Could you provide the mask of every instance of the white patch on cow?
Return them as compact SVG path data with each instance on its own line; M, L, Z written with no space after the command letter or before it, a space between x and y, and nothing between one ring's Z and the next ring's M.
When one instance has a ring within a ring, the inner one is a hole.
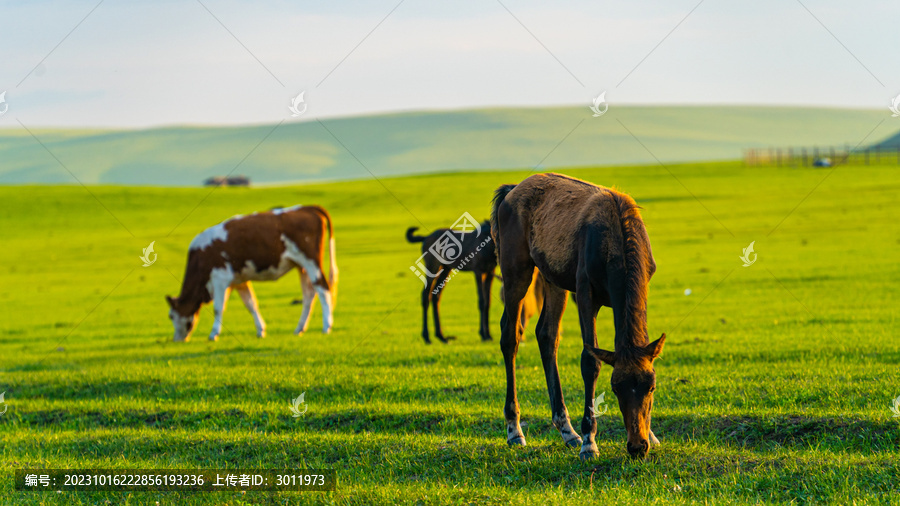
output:
M237 283L243 282L249 280L253 280L256 275L256 266L253 260L247 260L244 266L238 274L234 282Z
M303 207L302 205L296 205L287 208L283 208L273 209L272 212L273 214L278 215L299 209Z
M251 260L247 260L244 266L235 278L233 284L242 283L248 281L270 281L277 280L293 268L294 264L286 251L281 255L278 266L272 266L259 272L255 263Z
M281 239L285 246L285 251L283 255L298 265L305 269L310 278L314 283L318 281L322 275L321 271L318 264L304 255L297 245L284 234L282 234Z
M205 230L196 236L191 242L189 248L191 250L203 250L217 240L222 241L226 241L228 236L227 230L225 228L226 221L213 226Z

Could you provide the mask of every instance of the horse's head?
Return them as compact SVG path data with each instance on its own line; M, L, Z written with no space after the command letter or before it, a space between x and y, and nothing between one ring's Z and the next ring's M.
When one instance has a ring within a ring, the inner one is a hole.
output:
M174 334L173 341L180 342L188 341L192 332L196 326L199 316L199 310L193 311L184 304L181 303L178 298L173 298L170 296L165 296L170 308L169 317L173 324L174 328Z
M650 424L653 395L656 385L656 375L652 363L662 350L665 339L665 333L659 339L643 347L626 354L619 354L596 348L587 347L588 352L597 359L612 366L611 384L613 392L617 398L627 432L627 451L633 458L644 458L649 451L651 433Z

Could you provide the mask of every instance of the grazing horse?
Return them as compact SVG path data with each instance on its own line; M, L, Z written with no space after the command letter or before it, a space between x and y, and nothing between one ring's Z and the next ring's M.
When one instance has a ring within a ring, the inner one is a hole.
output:
M504 185L497 189L494 196L491 225L503 281L505 307L501 323L501 346L506 367L507 389L504 411L507 427L507 440L510 445L526 445L519 421L519 406L516 392L515 359L523 329L519 319L522 303L536 267L547 281L543 306L536 333L549 393L553 423L568 446L581 446L580 456L583 460L600 455L595 440L597 428L593 402L596 384L602 361L612 366L611 385L622 413L627 433L627 451L633 457L646 457L651 443L658 443L650 428L651 411L655 386L654 360L662 350L666 334L650 344L648 337L646 315L648 283L656 268L647 233L636 203L628 195L560 174L547 173L532 176L517 185ZM585 389L584 414L581 425L583 440L573 430L563 398L557 365L560 319L566 306L566 290L575 292L584 349L581 355L581 371ZM601 306L612 307L615 330L615 352L597 349L595 319Z
M467 272L473 272L475 276L480 316L480 326L479 331L482 341L491 341L489 315L492 284L497 263L494 247L484 241L490 242L490 224L487 220L480 225L481 234L473 232L466 233L460 241L460 251L456 258L465 259L472 257L468 262L445 266L436 255L429 253L433 248L451 229L439 229L426 236L415 235L416 227L409 228L406 233L406 240L411 243L422 243L422 261L426 270L435 276L427 280L422 291L421 301L423 313L423 325L422 336L426 344L431 344L428 328L428 307L432 304L435 337L445 344L454 337L445 337L442 332L439 313L439 306L442 293L449 275L454 269Z
M258 337L264 337L266 329L250 282L260 280L276 280L297 266L300 273L303 302L302 316L294 333L299 334L307 329L316 296L321 299L323 308L323 332L330 332L333 322L332 312L336 303L338 271L335 254L335 242L331 218L323 208L316 206L295 206L231 218L205 230L195 237L190 244L187 265L180 295L176 298L166 296L170 309L170 318L175 328L174 341L187 341L196 326L201 305L212 301L214 305L214 323L208 339L216 341L221 331L222 317L232 288L238 290L245 305L254 318ZM326 281L322 267L326 232L329 237L330 273Z

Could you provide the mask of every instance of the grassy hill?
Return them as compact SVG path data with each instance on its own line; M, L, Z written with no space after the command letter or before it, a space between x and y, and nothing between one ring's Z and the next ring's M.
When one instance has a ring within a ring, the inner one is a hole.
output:
M500 109L407 113L315 121L286 122L273 131L274 125L227 127L173 127L144 130L33 130L42 143L65 165L65 169L22 128L0 129L0 184L74 183L71 173L84 183L179 186L195 186L211 175L247 174L256 184L370 178L369 171L379 177L456 170L511 169L518 168L642 164L654 162L654 156L664 162L738 159L747 147L847 144L857 145L889 112L876 110L744 107L611 107L606 115L594 119L587 107ZM868 139L871 143L893 134L900 123L887 121Z
M650 335L669 334L657 371L652 427L662 442L643 463L627 458L623 423L610 388L610 367L603 366L598 384L610 410L599 418L598 460L583 463L552 427L538 346L532 334L521 346L517 366L526 448L507 448L502 410L505 388L496 284L491 312L494 343L479 342L474 279L464 272L449 283L442 304L444 331L459 338L448 345L421 343L420 281L408 270L420 251L403 239L406 226L447 227L465 210L477 218L486 217L493 188L525 177L522 171L445 174L269 188L165 188L44 186L0 187L0 277L0 388L9 410L0 417L0 492L3 504L233 504L895 504L900 473L900 424L888 408L900 391L897 195L900 189L896 166L840 167L836 169L749 167L732 162L659 166L588 168L566 173L630 192L642 206L658 268L650 286L648 317ZM290 303L301 294L297 274L255 285L269 336L257 340L251 319L235 295L229 303L220 342L207 342L213 311L205 306L192 342L174 344L164 296L178 291L190 239L199 231L231 215L296 203L321 203L334 217L341 282L333 335L318 333L318 307L309 333L293 336L301 307ZM339 485L334 493L15 492L11 472L23 468L336 469ZM563 390L572 418L582 417L581 341L575 308L570 303L564 318L559 358ZM603 307L597 320L599 346L613 346L612 311ZM289 401L304 392L309 412L292 418ZM153 239L158 260L145 269L138 257ZM757 262L745 268L738 256L754 240Z

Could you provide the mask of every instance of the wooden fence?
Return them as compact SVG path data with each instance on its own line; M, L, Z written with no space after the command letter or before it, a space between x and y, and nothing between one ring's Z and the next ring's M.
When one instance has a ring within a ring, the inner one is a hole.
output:
M873 146L859 148L828 146L824 147L754 148L744 150L744 161L747 166L779 166L792 167L805 166L830 166L842 164L866 165L873 164L900 164L900 146L894 147Z

